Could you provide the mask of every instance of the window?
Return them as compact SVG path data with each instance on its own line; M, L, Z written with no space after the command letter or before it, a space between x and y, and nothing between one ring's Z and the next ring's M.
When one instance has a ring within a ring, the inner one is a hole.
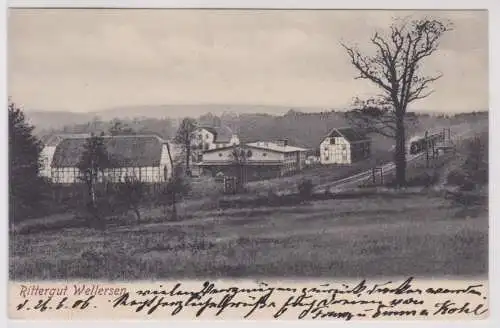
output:
M265 157L267 156L267 153L263 152L265 153L262 153L262 156Z
M330 138L330 144L334 145L335 143L335 138Z
M324 150L326 152L328 152L328 147L325 147Z
M222 157L224 155L221 153L219 153L219 157Z
M327 156L325 156L325 160L328 161L329 159L329 157Z
M248 150L246 156L248 158L252 157L252 153L251 150Z
M346 150L346 145L342 145L342 150Z
M209 134L206 134L205 139L209 139Z

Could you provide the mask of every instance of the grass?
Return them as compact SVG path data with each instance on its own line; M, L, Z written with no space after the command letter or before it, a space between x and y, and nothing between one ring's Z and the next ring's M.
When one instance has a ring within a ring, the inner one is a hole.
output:
M299 173L287 177L251 182L246 185L247 189L252 193L271 190L274 191L281 191L290 190L295 191L301 180L310 179L314 185L324 184L348 177L354 174L370 169L375 166L386 163L392 159L392 154L388 151L375 153L373 157L367 160L357 162L350 165L320 165L307 168Z
M378 197L319 201L306 204L276 208L209 210L195 212L191 219L180 222L166 222L111 228L104 232L81 228L71 228L54 232L10 236L10 275L12 279L108 279L113 280L215 277L366 277L387 275L462 275L485 274L487 270L487 211L481 206L474 218L456 215L461 210L450 201L438 195L426 193L395 197L382 193Z

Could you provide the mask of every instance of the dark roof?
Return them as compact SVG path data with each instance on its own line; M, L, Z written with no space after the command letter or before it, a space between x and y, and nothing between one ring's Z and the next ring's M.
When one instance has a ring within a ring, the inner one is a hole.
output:
M248 148L255 149L264 150L281 153L287 152L308 151L305 149L293 146L280 146L275 144L271 142L267 142L267 145L265 144L266 142L255 142L253 143L241 144L236 146L234 145L217 148L204 151L204 153L209 153L235 148L233 147Z
M359 130L354 129L349 127L344 127L346 128L336 128L331 131L328 136L329 137L344 137L347 141L352 142L367 140L369 140L369 139L366 135L366 134Z
M215 152L223 150L231 149L237 147L234 145L229 145L224 147L211 149L203 151L203 153L208 153ZM247 145L238 145L238 147L244 147Z
M134 167L159 166L162 153L163 140L156 136L146 135L131 135L129 136L104 136L104 142L111 160L116 167ZM79 161L84 149L87 138L68 138L61 141L56 148L52 162L52 167L77 167Z
M226 143L230 142L233 132L230 128L225 126L221 127L200 126L202 127L199 127L208 131L214 135L215 136L214 141L216 143Z

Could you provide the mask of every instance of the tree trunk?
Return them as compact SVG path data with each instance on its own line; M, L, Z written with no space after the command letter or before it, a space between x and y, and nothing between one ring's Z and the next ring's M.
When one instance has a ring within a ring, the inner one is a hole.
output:
M395 140L396 144L394 158L396 169L396 185L398 188L406 186L406 145L405 134L404 115L397 114L396 131L396 136Z
M172 192L172 218L175 220L177 220L177 214L176 201L176 197L175 192Z
M244 173L244 166L243 162L240 166L240 191L241 193L244 189L245 182L244 178L245 180Z
M95 186L95 183L93 177L94 176L91 176L90 181L90 187L89 185L91 200L92 207L96 208L95 207L96 203Z
M191 151L190 140L187 144L186 142L186 172L188 176L191 176L190 165L190 161Z
M136 215L137 219L137 223L140 223L141 222L141 218L139 209L136 207L133 208L133 209Z

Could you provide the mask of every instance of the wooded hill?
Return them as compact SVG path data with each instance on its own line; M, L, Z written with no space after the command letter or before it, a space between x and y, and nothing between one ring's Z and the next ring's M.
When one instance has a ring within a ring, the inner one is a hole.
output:
M210 113L197 117L198 125L206 125L213 126L224 125L229 127L238 134L242 142L249 142L261 140L273 140L281 138L287 138L290 144L311 149L316 149L324 136L333 128L349 126L345 116L345 112L337 111L331 111L308 113L293 110L289 110L285 115L274 115L258 113L250 114L238 114L227 112L219 116ZM408 128L408 136L421 135L427 130L432 131L441 127L468 122L479 119L487 119L488 111L479 112L463 113L451 116L440 114L416 114L417 124ZM119 121L137 134L156 134L168 140L174 136L180 119L164 118L136 118L132 119L120 119ZM65 125L61 128L46 129L37 129L38 136L50 133L98 133L103 132L108 133L118 120L104 120L94 118L85 123ZM377 135L370 135L374 140L374 149L388 150L393 144L393 140ZM36 118L30 121L36 126Z

